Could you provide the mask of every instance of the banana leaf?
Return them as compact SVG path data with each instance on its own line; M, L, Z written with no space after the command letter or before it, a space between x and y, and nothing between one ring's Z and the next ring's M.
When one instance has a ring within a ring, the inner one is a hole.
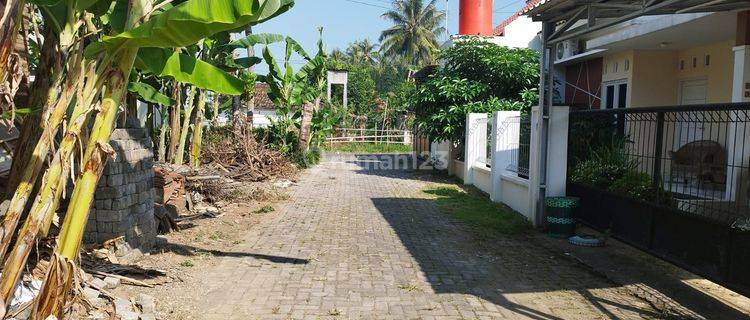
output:
M170 106L173 102L171 98L161 93L149 84L141 82L130 82L128 86L128 90L132 93L137 94L140 98L146 102L157 104L164 106Z
M190 0L176 6L164 12L153 17L142 25L114 36L104 36L100 42L93 43L86 48L86 55L90 57L105 51L114 51L124 48L141 48L145 47L168 48L184 47L196 43L200 40L220 32L244 26L257 24L272 18L290 9L294 4L294 0Z
M193 85L201 89L212 91L222 94L231 95L239 95L243 93L244 89L244 82L240 79L206 62L187 55L172 51L168 49L154 48L140 48L135 64L135 67L142 72L147 73L151 73L159 77L170 77L179 82Z
M269 44L281 42L288 38L282 35L276 34L271 34L266 33L262 34L253 34L243 38L233 41L226 46L236 49L237 48L244 48L260 44L268 45Z
M258 57L246 57L234 59L233 57L227 56L225 60L225 66L234 69L246 69L258 64L262 62L262 58Z

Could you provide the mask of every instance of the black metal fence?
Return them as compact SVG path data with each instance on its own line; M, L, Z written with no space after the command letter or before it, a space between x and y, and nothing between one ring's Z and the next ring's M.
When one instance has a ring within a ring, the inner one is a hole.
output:
M577 215L579 220L600 229L609 230L614 236L694 272L748 294L750 290L750 252L750 122L750 104L719 104L713 105L580 111L571 113L569 143L569 193L582 199Z

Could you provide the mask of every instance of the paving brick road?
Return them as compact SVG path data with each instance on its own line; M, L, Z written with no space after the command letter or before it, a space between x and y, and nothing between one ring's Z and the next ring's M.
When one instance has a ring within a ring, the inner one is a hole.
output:
M374 161L340 161L330 160L304 173L298 185L292 188L290 202L270 219L248 231L247 241L232 255L225 258L207 280L209 293L201 303L206 312L205 319L550 319L629 319L656 318L656 313L650 305L568 259L534 244L533 239L505 236L478 238L470 228L452 220L440 211L423 190L432 183L425 175L408 171L367 169Z

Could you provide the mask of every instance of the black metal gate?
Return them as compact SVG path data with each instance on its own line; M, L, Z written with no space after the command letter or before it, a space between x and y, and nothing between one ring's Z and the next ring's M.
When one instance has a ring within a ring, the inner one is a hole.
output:
M570 122L568 194L581 198L581 206L576 214L580 221L600 230L606 230L617 238L702 276L750 296L750 225L750 103L690 106L616 109L571 112Z

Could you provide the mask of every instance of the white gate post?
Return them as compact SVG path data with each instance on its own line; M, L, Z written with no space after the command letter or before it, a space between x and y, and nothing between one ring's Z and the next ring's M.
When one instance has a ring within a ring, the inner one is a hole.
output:
M547 150L548 158L546 172L546 195L539 195L541 180L541 171L539 166L540 148L537 147L542 140L540 134L541 119L538 106L532 109L530 160L529 176L530 208L534 218L532 222L541 220L536 218L542 218L543 208L538 207L538 203L544 203L540 199L547 197L562 196L566 195L568 148L569 107L557 106L550 108Z
M486 149L487 130L480 130L487 127L482 126L482 121L487 121L487 115L482 113L471 113L466 115L465 136L465 142L464 146L465 150L465 155L464 160L465 164L464 169L464 184L469 185L474 183L473 171L472 169L474 165L479 159Z
M492 162L491 166L492 180L492 192L490 195L491 200L495 202L502 202L502 175L512 163L512 158L514 150L518 155L520 136L520 112L516 111L499 111L494 113L492 126L493 130L492 141ZM518 121L513 120L518 117Z
M728 141L737 142L726 145L728 157L727 174L725 200L743 202L747 201L748 192L747 188L749 187L747 181L741 181L741 177L747 179L748 173L745 168L747 168L750 157L750 139L741 135L748 130L746 122L749 120L746 114L740 111L732 113L728 131ZM733 85L732 94L732 102L737 103L750 102L750 44L733 47L734 57Z
M569 120L569 114L570 108L566 106L555 106L550 109L549 133L548 144L547 179L546 178L547 190L547 196L566 196L567 173Z

